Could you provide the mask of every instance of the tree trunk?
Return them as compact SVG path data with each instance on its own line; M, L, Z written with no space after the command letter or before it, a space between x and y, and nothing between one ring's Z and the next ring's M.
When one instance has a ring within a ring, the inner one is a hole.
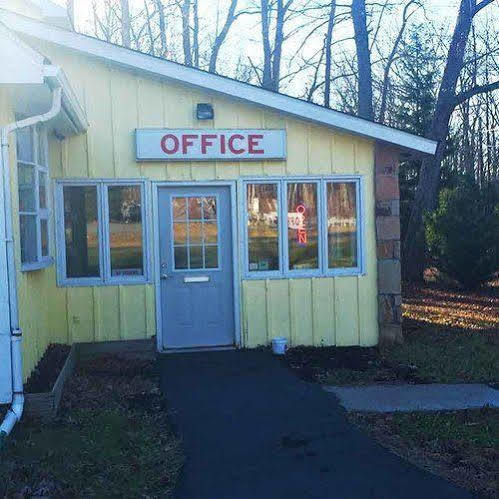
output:
M237 6L238 0L231 0L231 2L227 16L226 20L222 29L216 36L213 46L212 52L210 58L209 71L216 74L216 68L219 52L235 19L235 13Z
M336 9L336 0L332 0L331 3L328 21L327 30L325 41L325 73L324 102L324 106L330 107L331 87L331 77L332 55L332 40Z
M365 0L352 0L352 16L354 28L356 50L358 69L358 113L360 117L372 120L374 119L373 102L372 73L367 26L367 20Z
M194 59L193 63L195 67L199 67L200 60L199 37L199 19L198 4L198 0L193 0L193 51Z
M122 43L124 47L130 48L131 44L131 26L130 21L129 0L121 0L121 25Z
M270 11L269 0L261 0L261 15L262 21L261 25L262 33L262 38L264 57L263 65L262 86L268 89L273 89L272 72L272 53L270 41Z
M422 162L420 177L408 224L403 253L404 263L403 267L405 279L421 283L426 262L425 254L426 250L423 219L424 212L434 210L436 205L440 175L440 167L444 155L445 141L448 135L450 119L456 104L456 88L458 79L462 69L466 45L475 11L475 1L462 0L457 20L449 50L440 88L431 124L427 136L439 142L435 156L425 158Z
M184 0L181 8L182 18L182 37L183 41L184 63L188 66L192 66L191 36L190 29L190 14L191 0Z
M161 0L156 0L156 6L158 14L160 36L161 52L160 57L167 57L167 49L166 26L166 22L163 1Z

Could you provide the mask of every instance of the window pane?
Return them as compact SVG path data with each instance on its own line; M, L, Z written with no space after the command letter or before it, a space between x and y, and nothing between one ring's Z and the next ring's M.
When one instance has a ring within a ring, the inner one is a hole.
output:
M65 238L66 248L66 273L68 278L89 277L100 277L99 262L99 252L97 188L96 186L66 186L63 188L64 204Z
M277 184L248 184L247 189L248 243L249 271L266 271L279 270L278 215L278 188Z
M175 222L174 225L174 245L179 245L186 244L187 242L187 223L185 222Z
M44 172L40 171L39 174L39 203L40 209L46 209L47 207L47 174Z
M25 128L17 130L16 135L17 153L17 157L18 161L34 162L33 151L33 133L32 128Z
M318 269L318 228L317 205L317 183L289 183L287 186L287 199L288 211L287 215L288 223L288 238L289 270L308 269Z
M203 232L202 227L202 223L200 222L190 222L189 225L189 242L191 245L194 244L202 244L202 236Z
M111 276L143 276L143 253L141 188L138 184L133 186L108 186L109 215L109 235L111 262Z
M216 220L217 218L217 213L216 198L214 197L205 197L207 198L203 198L203 216L205 220Z
M32 263L37 261L37 243L36 220L36 216L32 215L20 215L20 234L21 256L21 263Z
M174 220L186 220L187 216L187 211L186 206L187 200L186 198L178 197L173 197L172 200L173 216Z
M42 166L47 166L47 159L46 140L46 136L44 131L42 127L39 127L37 137L38 135L38 149L37 153L38 153L37 163Z
M204 225L204 240L205 244L215 244L219 241L217 241L218 235L218 230L217 223L215 222L205 222Z
M190 246L189 251L190 249L190 269L202 269L203 267L203 257L202 246Z
M187 269L188 267L187 251L187 247L183 246L179 247L175 247L174 250L175 269Z
M40 222L41 238L41 244L42 256L46 258L49 254L48 241L48 222L46 219L42 219Z
M19 202L19 210L22 212L36 212L35 193L35 168L29 165L19 163L18 170L18 180Z
M189 220L200 220L202 219L201 210L202 202L202 198L196 197L190 197L192 198L188 198L188 210Z
M352 182L346 183L327 183L327 190L328 244L328 262L329 268L357 267L357 223L356 200L356 184Z
M205 249L205 268L218 268L218 246L206 246Z

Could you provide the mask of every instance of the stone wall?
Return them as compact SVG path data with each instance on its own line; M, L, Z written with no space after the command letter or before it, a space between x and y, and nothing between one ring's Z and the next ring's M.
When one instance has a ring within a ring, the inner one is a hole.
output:
M378 314L380 337L380 343L393 343L402 341L401 282L401 271L400 254L401 250L400 235L400 196L398 175L399 171L399 155L398 151L388 146L377 144L375 154L376 218L377 259L378 265Z

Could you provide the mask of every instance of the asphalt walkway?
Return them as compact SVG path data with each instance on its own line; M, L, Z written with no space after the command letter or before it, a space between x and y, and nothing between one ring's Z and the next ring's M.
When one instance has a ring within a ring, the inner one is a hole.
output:
M360 499L445 499L469 498L473 496L442 479L415 467L384 449L347 422L344 412L335 399L318 385L300 380L278 360L265 351L227 351L163 355L159 360L162 382L174 423L184 442L186 463L176 494L176 499L305 499L309 498Z
M499 391L484 384L434 384L412 385L404 384L402 385L379 385L352 387L340 387L334 386L324 387L326 391L334 393L339 399L342 406L349 411L383 412L410 411L459 410L481 408L485 406L499 408Z

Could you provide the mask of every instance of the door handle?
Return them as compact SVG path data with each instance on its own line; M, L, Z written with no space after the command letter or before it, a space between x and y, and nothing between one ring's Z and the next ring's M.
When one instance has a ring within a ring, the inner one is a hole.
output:
M165 273L162 273L160 276L161 279L165 279L169 278L169 275Z

